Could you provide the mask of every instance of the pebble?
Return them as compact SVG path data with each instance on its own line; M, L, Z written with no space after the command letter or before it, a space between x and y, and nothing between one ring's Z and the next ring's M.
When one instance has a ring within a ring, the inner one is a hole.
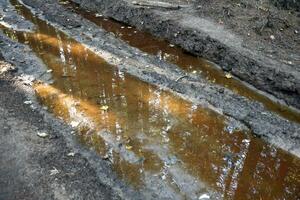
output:
M273 40L275 40L275 36L274 35L270 35L270 39Z
M43 132L38 132L37 135L42 138L45 138L49 136L47 133Z
M69 157L74 157L75 155L75 153L73 152L71 152L66 155Z
M28 105L32 104L32 101L28 100L29 101L24 101L24 104Z

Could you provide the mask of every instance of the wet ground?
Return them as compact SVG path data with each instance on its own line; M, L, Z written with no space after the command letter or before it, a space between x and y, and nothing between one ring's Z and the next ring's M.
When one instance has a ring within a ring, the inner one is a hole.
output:
M211 2L208 4L204 1L192 1L186 6L180 6L175 10L175 5L187 4L184 0L174 2L170 8L159 7L159 4L163 1L148 1L152 6L142 5L138 4L145 1L119 0L99 0L98 2L86 0L71 0L78 3L80 7L87 8L91 10L137 27L169 41L180 46L189 52L205 58L218 64L223 70L231 73L259 89L271 94L293 106L299 108L299 57L297 53L297 33L299 28L298 17L298 12L277 10L269 1L263 1L259 2L253 1L245 3L241 1L235 2L225 2L221 0L217 2ZM262 34L255 32L255 26L259 27L264 30ZM276 34L276 40L270 39L274 37ZM288 27L283 25L288 23ZM243 16L247 13L246 17Z
M76 3L68 1L61 1L61 3L67 7L72 9L77 13L93 22L106 30L115 34L130 45L150 54L157 55L158 58L175 64L183 68L186 72L201 75L213 83L219 84L226 87L240 95L244 96L252 100L258 101L264 104L268 110L275 112L288 119L300 123L300 114L296 111L267 96L266 94L262 95L255 89L245 85L243 82L236 79L229 73L225 73L208 61L192 55L184 51L180 48L163 40L157 38L148 33L139 30L135 28L118 22L112 19L107 18L100 14L81 9Z
M98 156L111 163L112 168L121 180L137 190L150 192L148 198L155 197L161 199L298 199L300 191L300 162L299 158L256 137L247 129L232 123L232 119L204 106L189 102L163 89L140 80L133 76L108 63L101 57L44 21L31 14L30 10L12 0L12 2L20 14L37 26L34 32L17 31L5 26L1 26L3 33L13 40L26 45L40 58L47 67L47 71L41 76L50 76L46 83L42 81L36 81L33 86L40 103L48 110L77 130L78 140L92 151L97 152ZM180 50L169 46L166 42L149 39L152 44L156 44L152 50L147 50L148 44L143 45L136 40L127 41L131 45L136 46L147 52L156 54L160 49L162 58L184 67L188 70L199 72L197 67L210 65L199 59L185 54ZM111 31L121 34L122 39L129 40L132 34L138 34L142 38L145 34L124 26L96 18L97 22ZM276 104L266 98L255 93L247 97L262 97L264 102L276 108ZM223 81L229 81L217 72L212 77L220 77L220 85ZM237 81L230 79L229 84L239 89ZM247 95L252 90L242 89ZM202 67L203 73L209 74ZM95 20L91 15L85 15ZM296 114L294 119L299 119ZM277 111L283 113L281 109Z

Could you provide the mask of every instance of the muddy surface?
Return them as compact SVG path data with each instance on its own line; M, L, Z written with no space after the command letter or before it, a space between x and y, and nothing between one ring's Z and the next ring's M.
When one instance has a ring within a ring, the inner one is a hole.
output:
M214 106L217 111L241 121L255 133L270 142L297 155L299 152L299 125L288 121L265 109L261 104L249 100L234 93L226 88L215 85L211 83L201 76L187 73L179 69L177 66L171 65L153 56L148 55L134 48L129 47L127 44L115 38L114 35L109 34L91 22L69 11L55 1L39 2L26 1L30 6L34 6L38 12L44 13L39 17L46 17L54 26L59 27L62 31L71 36L98 55L104 58L107 62L116 66L122 71L125 71L147 82L160 86L196 104L208 105L208 103ZM182 76L188 77L181 79ZM58 14L59 13L64 13L64 15Z
M187 5L183 6L179 9L168 9L158 6L147 6L135 4L137 1L112 1L108 0L96 1L85 1L75 0L81 6L115 19L129 24L150 32L155 35L169 40L169 41L182 47L186 50L194 54L215 62L224 70L230 72L239 78L253 85L257 88L272 94L281 99L285 100L288 104L299 108L299 53L298 41L299 36L297 33L293 33L292 37L287 36L275 41L279 41L288 40L288 44L282 47L273 43L272 39L265 40L257 34L250 37L246 33L246 36L230 29L230 23L224 27L225 16L221 18L222 23L219 23L219 13L209 9L216 4L232 10L231 5L236 3L231 2L230 4L222 1L214 2L211 7L206 5L206 1L187 2L182 0L180 4L176 2L172 5ZM296 32L299 28L299 23L297 13L289 14L289 11L282 11L284 16L292 18L293 28L288 29L289 33ZM247 19L238 18L236 21L243 21L237 29L242 26L241 30L250 23ZM204 13L210 13L210 16L216 17L215 21L207 19L208 15L203 18ZM237 15L246 12L242 9L236 9ZM249 11L258 10L263 5L258 5ZM279 13L273 5L273 13ZM280 17L281 21L285 22L284 17ZM159 1L151 1L154 5ZM260 19L265 19L261 13ZM255 41L259 41L258 45Z
M100 14L80 9L77 4L67 1L62 1L60 2L68 8L98 25L105 30L113 33L118 37L125 41L130 45L139 49L144 52L155 55L160 59L173 63L180 67L188 73L200 74L213 83L221 85L226 87L240 95L244 96L252 100L258 101L264 105L267 109L277 113L285 118L296 122L300 122L300 116L298 112L296 112L289 108L272 99L265 94L261 94L256 90L238 80L233 78L230 74L223 73L220 69L217 68L211 63L198 57L193 56L185 52L181 49L165 41L152 36L148 33L137 30L137 29L107 18Z
M0 171L0 199L94 199L121 199L118 193L113 191L109 185L105 185L97 176L96 172L91 166L85 157L80 154L69 142L67 142L63 135L70 135L72 129L64 125L58 120L48 114L39 112L37 106L34 110L32 105L24 105L24 101L28 101L28 94L18 87L19 81L14 79L14 74L8 73L0 75L0 112L0 124L1 128L0 133L0 162L1 166ZM37 136L37 132L45 132L50 135L44 139ZM72 152L77 152L73 157L67 155ZM109 174L108 163L105 173ZM57 174L52 171L56 169ZM106 163L102 163L103 168Z
M270 132L276 127L275 136L267 136L268 141L292 152L297 155L299 127L296 123L288 121L266 110L264 121L257 125L251 125L251 117L240 121L221 113L219 106L213 107L206 102L223 102L215 98L220 95L231 95L235 102L245 101L248 107L252 102L243 97L236 98L235 94L224 88L210 84L204 92L208 91L210 95L191 98L186 95L199 90L199 83L206 85L210 83L198 76L188 75L173 65L169 65L162 60L156 61L154 57L145 55L136 49L128 48L125 44L81 18L80 23L73 18L79 18L54 2L32 3L28 1L37 13L44 13L38 17L33 15L29 9L12 0L17 12L24 17L29 24L34 25L33 31L24 30L3 25L0 34L3 57L16 65L19 72L13 76L23 75L18 79L27 85L32 97L33 88L43 108L32 98L33 105L29 105L23 109L25 97L14 91L15 86L11 86L13 77L8 75L4 78L3 91L9 90L17 103L7 98L1 98L3 105L21 105L22 109L11 109L13 115L21 113L20 120L33 120L24 129L36 124L58 126L53 130L32 128L29 132L42 130L50 134L49 138L43 139L34 134L29 135L45 142L43 155L49 152L53 156L46 156L43 162L32 160L36 169L55 169L51 166L54 161L61 164L52 165L60 172L49 177L44 175L37 179L21 181L25 176L16 176L16 185L32 181L34 186L23 184L26 195L30 196L36 184L38 189L35 194L40 195L50 184L54 192L49 192L45 199L64 198L82 199L81 196L94 198L165 199L250 199L255 198L272 199L276 198L299 199L299 158L254 136L251 129L257 127L253 130L258 136L263 128ZM58 125L53 118L43 118L39 115L49 115L46 109L62 120ZM84 175L64 172L84 168L82 163L86 164ZM82 33L87 24L89 34L97 34L91 37ZM8 186L5 193L9 198L14 192ZM73 127L65 130L62 121ZM11 152L11 144L23 142L15 141L6 145ZM260 104L253 103L254 107L265 110ZM185 85L194 84L188 90L180 82ZM12 133L21 131L9 127ZM9 65L5 65L4 69L14 69ZM10 115L4 108L3 116ZM67 163L68 159L77 163L73 164ZM93 45L97 41L102 47ZM44 188L38 181L46 184ZM15 172L21 172L16 166ZM28 118L23 113L30 113ZM28 162L28 157L21 162ZM2 122L17 121L13 119ZM34 111L37 117L31 116ZM30 147L35 145L25 143ZM69 152L75 152L75 157ZM139 63L133 62L137 58ZM45 17L48 22L40 17Z

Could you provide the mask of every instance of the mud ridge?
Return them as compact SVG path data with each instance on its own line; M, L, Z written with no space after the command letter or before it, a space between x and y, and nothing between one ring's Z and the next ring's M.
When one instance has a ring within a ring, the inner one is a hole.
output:
M143 30L148 31L157 36L168 40L171 42L180 46L189 52L212 61L219 65L224 71L229 71L240 79L245 81L256 87L257 89L265 91L283 100L288 104L300 108L300 87L300 79L299 70L296 65L289 65L276 60L276 58L269 58L261 53L244 47L243 40L239 37L224 29L219 25L215 24L208 20L196 17L194 8L190 7L177 10L153 9L149 7L134 5L133 1L115 0L100 0L96 1L86 0L72 0L82 7L93 11L101 13L116 20L129 24Z

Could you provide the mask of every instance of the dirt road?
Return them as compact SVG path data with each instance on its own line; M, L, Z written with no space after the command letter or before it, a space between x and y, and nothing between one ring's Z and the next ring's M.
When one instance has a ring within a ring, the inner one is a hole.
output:
M296 108L288 107L279 97L296 106L298 94L294 96L276 95L285 89L272 90L272 95L259 91L233 76L240 72L225 73L213 63L186 53L182 49L131 26L108 19L105 15L121 20L129 14L121 8L128 5L134 16L146 7L147 12L139 13L142 20L148 12L171 13L188 9L191 2L179 0L175 2L163 1L159 7L152 8L148 1L143 3L128 1L118 4L103 2L104 7L96 6L89 1L81 2L80 6L89 8L93 6L103 13L93 13L67 1L6 0L1 2L0 45L1 49L0 106L0 146L0 199L255 199L295 199L299 198L300 175L300 115ZM127 22L144 30L144 25L132 23L137 19L129 18ZM171 41L179 45L188 34L180 34L181 40ZM290 78L288 84L297 84L297 78ZM164 34L163 28L157 35ZM266 85L265 91L272 86ZM294 70L285 72L293 74ZM184 48L194 53L192 49ZM224 61L221 55L218 59Z

